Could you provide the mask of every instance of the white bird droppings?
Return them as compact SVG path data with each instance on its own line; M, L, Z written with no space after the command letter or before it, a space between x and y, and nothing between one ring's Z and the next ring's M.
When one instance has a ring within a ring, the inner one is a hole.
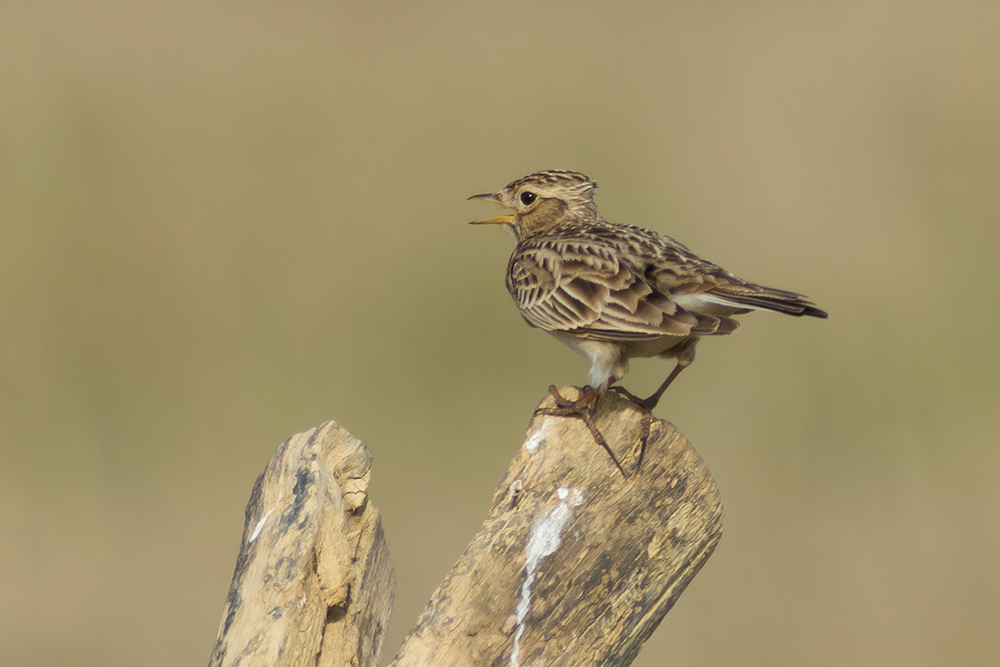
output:
M524 449L530 453L535 451L541 445L545 438L550 422L549 420L543 420L541 427L530 435L524 444Z
M248 543L253 543L257 538L260 534L267 520L273 511L273 507L265 513L263 517L259 520L252 532L248 540Z
M578 489L570 489L561 487L556 490L560 503L537 518L530 529L526 549L526 576L521 588L521 595L516 607L516 627L510 659L511 667L520 667L520 643L524 630L524 621L530 609L531 603L531 589L535 581L542 560L554 553L560 546L563 533L572 515L572 510L583 502L583 493ZM528 449L527 441L524 448Z

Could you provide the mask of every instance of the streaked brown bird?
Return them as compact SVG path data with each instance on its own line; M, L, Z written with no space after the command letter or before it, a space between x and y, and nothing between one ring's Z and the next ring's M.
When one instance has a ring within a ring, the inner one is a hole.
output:
M655 356L676 359L676 366L654 394L643 400L617 387L649 414L678 374L693 361L697 342L701 337L733 334L740 326L733 317L754 310L769 310L796 316L828 317L801 294L751 283L702 258L672 238L643 228L612 223L602 216L593 200L597 184L583 173L564 170L548 170L533 173L512 182L498 192L469 197L495 202L513 212L471 224L501 224L511 231L517 244L507 266L506 285L526 322L549 333L590 360L590 383L577 401L568 401L550 387L559 405L566 411L581 410L626 375L630 358Z

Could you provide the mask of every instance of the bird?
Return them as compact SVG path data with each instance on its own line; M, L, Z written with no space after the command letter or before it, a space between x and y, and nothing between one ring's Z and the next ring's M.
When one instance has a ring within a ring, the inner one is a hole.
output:
M594 199L597 182L577 171L554 169L535 172L513 181L497 192L473 195L470 200L487 200L508 209L510 213L470 223L480 225L501 225L510 231L516 244L507 266L505 284L526 323L555 337L590 361L589 383L574 402L562 397L553 385L550 390L564 414L579 413L627 375L630 359L648 357L673 358L676 365L653 395L642 400L621 387L614 387L649 414L678 375L693 362L697 343L702 337L734 334L740 325L733 317L757 310L768 310L799 317L825 318L829 315L801 294L752 283L701 257L671 237L644 228L610 222L599 211Z

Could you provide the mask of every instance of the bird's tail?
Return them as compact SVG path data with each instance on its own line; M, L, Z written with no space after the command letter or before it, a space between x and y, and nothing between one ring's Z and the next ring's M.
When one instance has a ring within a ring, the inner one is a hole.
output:
M807 316L822 318L827 318L829 314L818 308L803 295L789 291L749 284L743 285L729 284L709 291L713 301L719 304L742 308L770 310L798 317Z

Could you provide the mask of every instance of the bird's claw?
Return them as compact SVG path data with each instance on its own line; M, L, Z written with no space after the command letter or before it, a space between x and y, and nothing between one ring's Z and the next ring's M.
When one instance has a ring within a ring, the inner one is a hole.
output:
M605 439L595 424L588 408L599 395L599 391L587 386L581 388L580 396L576 401L567 399L561 395L555 385L550 385L549 390L557 406L553 408L540 408L536 410L535 414L577 418L582 420L587 427L595 441L607 452L618 469L625 478L629 477Z

